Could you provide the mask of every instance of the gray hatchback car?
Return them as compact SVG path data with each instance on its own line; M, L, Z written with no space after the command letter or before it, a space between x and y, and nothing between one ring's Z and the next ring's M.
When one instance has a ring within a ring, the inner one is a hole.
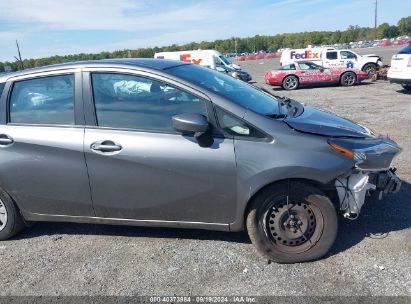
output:
M287 263L307 261L320 258L328 252L336 237L338 212L351 219L358 217L366 195L373 191L388 193L398 191L401 183L390 166L392 159L401 150L394 141L376 136L367 128L329 113L305 106L294 100L276 97L255 87L221 73L195 65L165 60L145 59L125 59L71 63L23 71L0 77L0 240L10 238L30 222L50 221L209 229L229 231L247 230L251 240L261 254L274 261Z

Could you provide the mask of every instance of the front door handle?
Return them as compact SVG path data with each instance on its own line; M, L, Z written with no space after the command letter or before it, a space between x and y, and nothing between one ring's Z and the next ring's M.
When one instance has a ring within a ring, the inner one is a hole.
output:
M114 142L109 140L105 140L105 141L96 142L92 143L90 147L91 147L92 150L103 152L116 152L122 150L122 146Z
M0 145L3 146L11 145L14 141L10 136L4 134L0 134Z

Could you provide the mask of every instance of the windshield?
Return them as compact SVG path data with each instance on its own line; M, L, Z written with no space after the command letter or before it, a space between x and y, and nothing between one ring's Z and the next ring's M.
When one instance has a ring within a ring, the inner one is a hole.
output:
M227 65L230 65L231 63L227 58L221 55L217 57L219 58L219 59Z
M252 86L234 78L207 68L196 65L189 64L168 68L167 71L171 74L193 83L203 88L213 92L235 103L262 115L270 115L281 114L278 100L272 96L259 90Z

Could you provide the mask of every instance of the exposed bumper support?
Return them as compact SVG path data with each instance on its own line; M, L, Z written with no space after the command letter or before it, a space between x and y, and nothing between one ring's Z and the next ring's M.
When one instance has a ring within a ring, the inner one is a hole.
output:
M380 200L383 194L395 193L399 191L401 186L401 181L395 174L395 169L392 169L373 173L359 171L361 172L354 173L348 176L341 177L336 179L335 183L340 203L340 210L343 211L343 216L352 219L356 219L359 215L362 207L365 201L366 194L372 191L380 191Z

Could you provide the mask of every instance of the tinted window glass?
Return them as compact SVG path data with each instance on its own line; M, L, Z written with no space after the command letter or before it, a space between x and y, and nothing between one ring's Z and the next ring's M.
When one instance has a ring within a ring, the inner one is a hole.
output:
M398 54L411 54L411 44L409 45L404 47L399 50Z
M300 69L304 70L313 69L319 69L323 67L321 66L311 62L300 62L299 65Z
M356 55L351 52L347 51L341 51L340 53L341 59L356 59Z
M74 75L65 75L39 78L28 80L18 81L14 83L10 101L10 123L38 124L53 124L70 125L74 124Z
M206 108L204 100L186 92L161 82L147 78L130 75L120 74L113 74L93 73L92 77L93 93L97 117L98 125L105 127L160 131L175 131L172 126L172 116L185 113L194 113L201 114L206 116Z
M216 107L216 111L218 119L219 126L226 132L231 135L236 136L246 137L261 138L266 138L265 134L261 132L252 126L251 126L246 122L236 117L230 113L220 108Z
M172 67L167 69L167 72L193 83L205 89L210 91L246 108L263 115L279 114L279 103L273 96L269 95L242 81L207 68L191 64Z
M283 66L277 69L281 70L294 70L296 69L295 64L291 64Z
M337 52L327 52L326 54L326 58L330 60L338 59L337 58Z
M0 83L0 97L1 97L5 84L6 83Z

